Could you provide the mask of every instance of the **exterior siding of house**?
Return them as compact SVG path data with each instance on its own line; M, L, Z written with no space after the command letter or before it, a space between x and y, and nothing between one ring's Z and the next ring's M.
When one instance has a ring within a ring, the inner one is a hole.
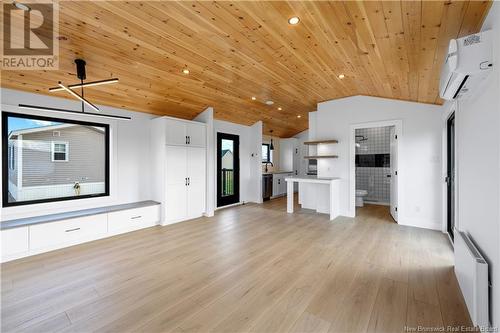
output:
M9 140L8 145L8 169L9 181L13 184L17 186L18 178L18 163L17 159L19 151L18 150L17 140ZM10 165L12 151L10 147L14 147L15 151L14 152L14 159L15 157L14 165L14 169L11 169L11 163Z
M54 136L54 131L50 130L41 132L29 133L23 135L22 168L22 187L53 185L71 184L75 182L86 183L105 182L105 137L103 133L91 127L79 126L74 126L56 130L61 136ZM68 161L52 161L52 142L63 142L68 143Z
M222 158L222 168L225 169L230 169L232 170L234 166L233 161L233 153L230 151L226 151Z

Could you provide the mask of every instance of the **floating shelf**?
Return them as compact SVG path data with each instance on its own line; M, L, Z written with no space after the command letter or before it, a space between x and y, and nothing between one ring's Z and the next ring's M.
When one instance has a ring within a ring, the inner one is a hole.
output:
M337 144L338 142L338 140L318 140L316 141L305 141L304 144L306 145L310 145L327 144Z
M304 156L305 159L313 159L330 158L338 158L338 155L319 155L317 156Z

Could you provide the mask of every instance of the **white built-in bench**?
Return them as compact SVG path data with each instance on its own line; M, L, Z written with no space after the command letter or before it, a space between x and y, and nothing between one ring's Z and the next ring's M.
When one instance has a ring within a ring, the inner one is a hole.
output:
M95 208L62 213L3 221L0 224L2 246L1 261L4 262L69 246L153 226L159 223L160 217L160 203L153 201L144 201L134 203Z

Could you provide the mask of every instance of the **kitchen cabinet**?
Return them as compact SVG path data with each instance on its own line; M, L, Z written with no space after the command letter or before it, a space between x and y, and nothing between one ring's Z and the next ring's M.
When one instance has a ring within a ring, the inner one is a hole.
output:
M206 147L206 128L205 124L192 121L179 120L171 118L165 118L165 136L167 145L187 146L198 147Z
M165 173L166 177L164 209L165 209L165 224L170 224L202 216L205 211L205 174L206 170L205 155L205 149L197 147L173 146L166 146L166 154Z
M298 139L294 138L290 138L286 139L280 139L280 170L292 170L294 175L299 175L299 168L300 164L299 159L299 152Z
M273 197L276 197L281 196L286 194L286 183L285 179L292 176L294 174L292 173L276 173L274 174L273 175Z
M202 216L206 211L206 174L207 170L206 155L206 124L194 121L190 121L168 117L159 117L152 120L151 139L151 148L152 152L151 171L154 182L152 190L153 199L162 203L161 218L161 224L165 225L175 223Z

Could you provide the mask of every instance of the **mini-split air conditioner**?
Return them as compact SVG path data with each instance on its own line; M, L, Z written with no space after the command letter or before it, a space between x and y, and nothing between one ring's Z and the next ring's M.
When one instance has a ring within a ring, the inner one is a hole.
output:
M478 84L482 80L492 71L493 67L492 59L493 55L492 40L493 36L491 30L460 38L450 40L447 55L443 67L440 80L440 97L446 100L460 99L469 92L473 90Z

